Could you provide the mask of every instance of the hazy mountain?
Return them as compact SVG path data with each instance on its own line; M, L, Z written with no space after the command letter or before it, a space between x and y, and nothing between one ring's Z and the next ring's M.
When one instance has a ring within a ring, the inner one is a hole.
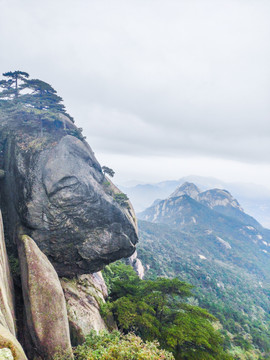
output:
M247 235L238 239L233 238L231 234L226 237L207 231L197 234L184 232L171 225L139 220L139 233L138 256L146 270L146 278L154 278L160 276L173 278L177 277L181 280L186 281L195 286L194 292L199 306L206 308L219 319L229 339L233 339L234 345L249 348L249 343L262 352L269 351L270 347L270 290L269 286L270 280L270 259L269 254L264 252L261 246L257 246ZM246 357L242 356L242 359L258 359L259 357Z
M176 187L188 182L194 183L201 191L215 188L226 189L237 198L239 202L246 212L254 217L264 226L270 228L270 190L260 185L245 183L228 183L214 178L197 176L192 175L176 180L163 181L163 182L151 184L139 184L135 186L120 186L121 190L128 195L137 213L140 212L150 206L157 199L164 199L166 198L175 191Z
M198 196L201 191L200 190L195 184L187 182L185 182L185 183L179 186L170 196L170 198L177 197L183 195L187 195L191 197L192 198L197 199Z
M194 185L186 182L165 199L157 202L138 215L143 220L139 220L139 235L138 256L141 260L146 270L146 277L152 278L157 276L176 277L189 282L196 286L195 293L199 300L199 305L207 308L218 317L229 337L237 344L238 336L264 351L270 349L269 332L270 319L269 315L270 311L269 285L270 281L270 231L263 228L257 220L244 212L238 201L227 190L213 189L202 191ZM261 334L265 334L265 341L258 340Z
M242 239L243 241L250 240L268 253L268 242L270 245L270 231L263 228L257 220L245 213L236 199L226 190L214 189L201 192L194 184L186 182L175 190L167 199L155 203L144 211L138 214L139 219L157 223L162 223L172 225L183 231L190 233L197 233L201 235L205 232L210 234L215 233L219 236L231 239L232 241Z

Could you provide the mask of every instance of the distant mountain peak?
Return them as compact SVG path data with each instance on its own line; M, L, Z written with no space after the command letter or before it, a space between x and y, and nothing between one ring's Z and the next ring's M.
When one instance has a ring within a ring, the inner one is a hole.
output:
M201 191L194 183L186 182L184 183L178 187L177 188L169 197L169 198L178 197L183 195L187 195L192 198L195 199L197 199L197 197L200 193Z
M199 201L203 204L213 209L213 208L222 206L223 207L227 207L229 206L233 208L237 209L242 212L244 212L239 203L230 193L229 191L222 189L212 189L202 192L198 195L198 201Z
M151 207L138 214L138 218L148 221L164 223L168 223L182 227L191 225L206 226L213 222L217 224L223 221L228 222L230 217L231 221L236 221L243 224L254 227L258 230L262 230L262 226L253 218L244 212L238 201L233 197L229 191L216 188L200 192L199 188L194 183L186 182L178 187L169 197L164 200L154 202Z

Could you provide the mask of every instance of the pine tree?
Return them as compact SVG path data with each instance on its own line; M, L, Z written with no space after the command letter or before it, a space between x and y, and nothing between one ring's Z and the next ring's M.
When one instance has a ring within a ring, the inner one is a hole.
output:
M106 166L102 166L102 170L105 176L105 174L107 174L111 177L113 177L115 173L114 170Z
M19 83L25 83L29 77L28 73L17 70L17 71L12 72L10 71L2 74L5 77L9 79L0 81L0 86L3 90L0 94L0 98L4 98L11 99L15 98L16 100L19 96L19 92L21 88L21 84Z
M232 360L231 356L224 352L223 347L223 339L221 335L215 328L213 324L217 319L205 310L197 306L191 305L184 300L194 295L191 293L192 286L177 279L158 278L154 280L141 280L131 267L118 262L110 265L105 269L103 275L110 291L109 300L102 308L102 312L105 317L113 314L119 328L122 332L127 333L131 331L140 336L143 340L148 341L158 340L162 348L171 351L177 360Z
M52 86L45 82L38 79L33 79L25 82L23 86L24 89L27 89L33 91L29 94L26 94L21 97L21 102L36 108L40 110L51 110L57 112L65 113L65 106L62 104L63 100L59 95L58 97L56 90Z

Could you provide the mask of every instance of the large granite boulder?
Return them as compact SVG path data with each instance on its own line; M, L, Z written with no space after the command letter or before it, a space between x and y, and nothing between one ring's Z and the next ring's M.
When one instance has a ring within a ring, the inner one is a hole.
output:
M63 288L67 304L68 315L70 328L72 345L77 345L83 342L92 329L98 332L102 330L108 330L106 323L100 314L100 308L101 304L105 303L105 299L108 295L106 286L100 271L99 273L81 275L73 279L61 279L61 283Z
M64 295L59 279L55 270L44 254L39 249L35 242L28 236L25 235L21 237L18 250L20 262L23 293L27 322L31 337L38 354L44 359L50 359L58 352L68 352L72 353L69 330L66 306Z
M107 264L118 259L132 255L137 241L137 224L131 205L123 206L116 201L114 194L119 191L105 178L92 150L86 142L74 136L44 131L43 136L32 134L31 129L27 131L15 131L13 135L8 135L4 146L4 164L5 176L1 188L2 202L5 209L5 221L9 229L8 238L11 243L18 233L29 234L52 263L60 276L72 277L78 274L92 273L100 270Z
M107 264L121 258L132 256L138 239L136 218L131 205L120 192L104 174L90 147L83 138L80 132L72 122L54 113L14 107L5 112L0 109L0 206L2 210L6 232L6 242L9 253L16 258L19 254L21 277L16 276L17 306L19 310L18 325L18 336L31 359L33 352L44 360L51 357L58 351L71 351L70 337L65 298L58 276L70 278L79 277L79 282L76 288L71 289L69 281L63 285L69 307L70 324L83 336L92 328L100 330L106 327L98 312L100 301L104 301L104 288L99 288L98 282L94 275L88 275L100 270ZM12 285L3 241L0 247L0 325L14 337L15 332L14 309L12 305ZM78 314L78 319L72 318L72 312ZM80 301L71 301L72 295L77 300L81 297Z
M0 324L4 327L9 330L12 335L16 336L15 327L15 321L14 298L14 293L13 286L6 249L1 211L0 212Z

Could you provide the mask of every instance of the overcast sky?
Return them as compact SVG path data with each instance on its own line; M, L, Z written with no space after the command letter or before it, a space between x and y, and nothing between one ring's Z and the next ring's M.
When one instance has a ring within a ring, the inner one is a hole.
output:
M169 179L176 179L191 174L213 176L229 181L253 182L270 186L270 0L256 0L86 0L48 0L44 1L28 0L0 0L0 72L18 69L29 72L32 78L38 78L51 84L64 99L68 111L75 119L77 126L83 127L87 139L101 164L111 167L116 171L116 182L120 183L133 179L152 182Z

